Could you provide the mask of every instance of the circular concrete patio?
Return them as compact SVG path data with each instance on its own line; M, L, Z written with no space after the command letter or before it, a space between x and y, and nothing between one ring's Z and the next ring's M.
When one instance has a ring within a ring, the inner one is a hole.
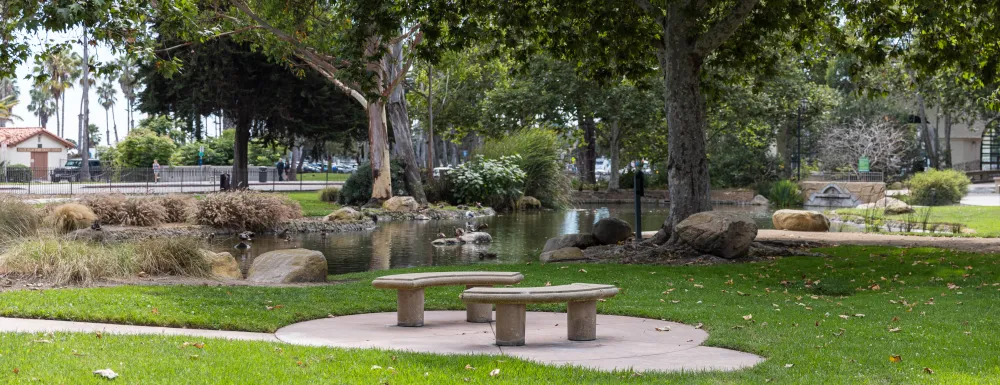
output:
M567 340L566 313L527 312L526 345L515 347L497 347L492 323L467 323L465 311L426 311L424 327L396 327L396 313L363 314L315 320L291 325L277 330L276 337L282 341L296 344L353 348L378 348L441 354L483 354L506 355L553 365L574 365L603 370L628 369L639 371L666 371L733 370L750 367L764 360L760 356L727 349L699 346L709 336L706 332L684 324L624 316L598 315L597 341L579 342Z

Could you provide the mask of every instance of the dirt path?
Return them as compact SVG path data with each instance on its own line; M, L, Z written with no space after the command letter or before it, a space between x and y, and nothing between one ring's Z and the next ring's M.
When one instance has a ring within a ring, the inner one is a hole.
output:
M800 232L777 230L759 230L756 240L763 241L810 242L834 245L873 245L907 247L933 247L965 251L989 253L1000 253L1000 238L943 237L934 237L882 234L839 232Z

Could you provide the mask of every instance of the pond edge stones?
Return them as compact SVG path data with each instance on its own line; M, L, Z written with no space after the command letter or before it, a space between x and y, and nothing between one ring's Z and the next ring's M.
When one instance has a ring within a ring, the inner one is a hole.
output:
M324 255L319 251L304 249L286 249L272 251L262 254L255 258L247 276L248 281L264 283L291 283L314 282L326 282L328 269L327 261Z
M750 247L757 234L758 228L755 222L750 218L739 213L719 211L709 211L693 214L676 225L674 229L681 240L694 249L700 252L728 259L740 258L747 255Z
M585 261L591 259L584 255L583 250L593 246L616 245L633 237L634 233L630 225L626 222L617 218L605 218L600 220L595 224L593 233L575 234L568 234L552 238L547 241L539 258L542 263L556 262Z

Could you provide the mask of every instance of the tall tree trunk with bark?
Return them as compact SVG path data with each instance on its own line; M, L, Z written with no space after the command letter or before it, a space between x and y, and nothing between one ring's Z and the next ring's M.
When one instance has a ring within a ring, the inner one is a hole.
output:
M420 168L413 147L411 126L403 87L400 83L391 91L387 108L392 125L396 144L396 150L403 160L405 165L404 175L407 191L419 204L426 204L427 200L423 188L420 173ZM388 68L388 78L393 79L400 75L403 66L402 53L402 40L392 47L391 58L383 59Z
M112 108L111 113L112 121L113 125L115 141L115 144L119 143L119 138L117 129L117 125L114 113L114 111Z
M87 25L83 25L83 33L82 86L82 99L83 107L81 112L82 116L80 127L79 146L81 158L80 175L80 180L85 181L90 179L89 150L90 146L89 121L89 50Z
M943 164L942 166L949 169L953 167L952 161L951 142L951 132L953 121L951 112L946 110L944 120L944 148L941 155Z
M938 139L936 131L931 128L928 121L926 111L926 104L923 95L918 91L917 98L920 115L922 132L927 153L927 157L930 163L930 167L936 169L940 168L939 160L940 160L937 143Z
M614 191L620 188L619 184L620 140L621 135L620 127L620 123L618 119L615 119L610 122L609 148L610 152L610 167L608 187L608 191Z
M434 160L434 125L433 90L433 66L429 65L427 73L428 78L427 87L427 106L428 112L427 135L427 164L429 175L433 176Z
M591 184L596 184L596 124L592 114L587 113L580 121L580 125L584 132L584 136L585 144L582 152L583 156L583 161L585 165L585 174L582 175L585 182Z
M375 99L374 103L370 102L367 108L369 123L369 138L371 169L373 176L373 186L372 197L369 202L370 206L381 206L382 202L392 197L390 162L390 157L387 128L385 118L385 106L381 100Z
M230 186L235 189L245 189L249 187L248 172L248 148L250 136L251 121L247 114L242 114L237 118L234 145L234 159L232 177L230 181Z

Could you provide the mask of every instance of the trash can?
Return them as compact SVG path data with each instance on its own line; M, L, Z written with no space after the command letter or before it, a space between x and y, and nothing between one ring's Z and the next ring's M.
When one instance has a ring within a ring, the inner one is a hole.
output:
M259 177L259 182L264 183L268 182L267 181L267 168L265 167L260 167L259 172L260 172Z

